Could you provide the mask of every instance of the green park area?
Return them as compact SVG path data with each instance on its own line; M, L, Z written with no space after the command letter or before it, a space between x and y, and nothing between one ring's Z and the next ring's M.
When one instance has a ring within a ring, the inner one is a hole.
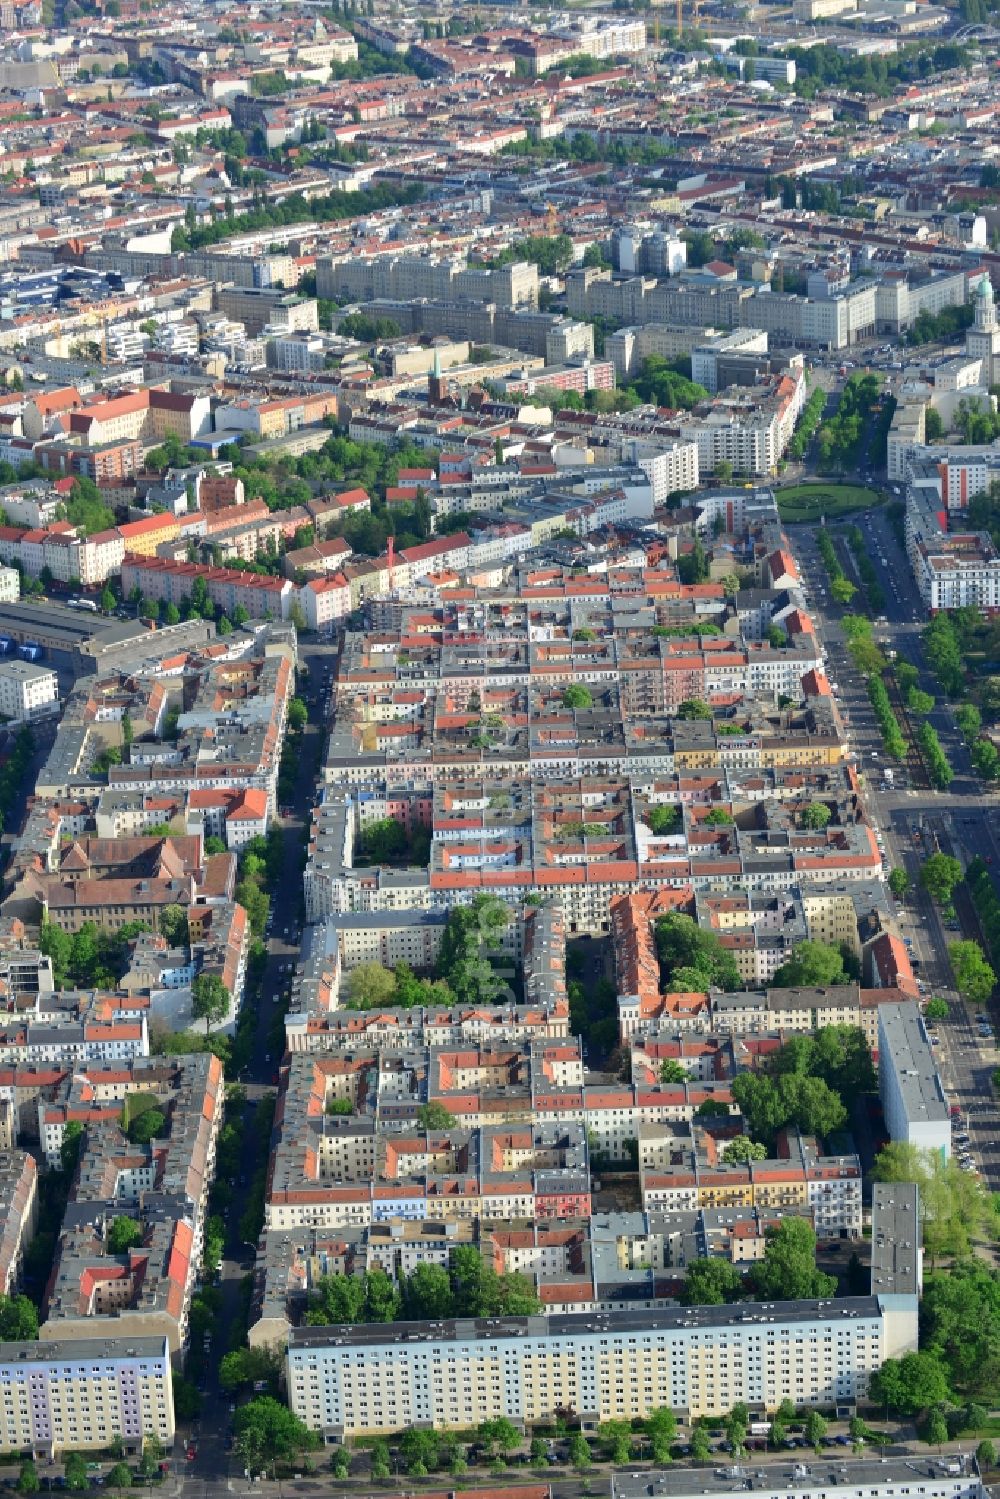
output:
M781 489L776 493L780 517L788 523L818 521L822 516L826 520L879 505L883 498L876 490L860 485L828 483L808 483Z

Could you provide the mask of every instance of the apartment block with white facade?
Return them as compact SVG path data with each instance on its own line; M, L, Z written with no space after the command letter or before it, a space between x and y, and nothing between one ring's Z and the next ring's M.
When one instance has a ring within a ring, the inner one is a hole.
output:
M940 1153L946 1161L951 1153L951 1123L942 1082L936 1064L924 1021L915 1002L879 1006L878 1020L879 1089L884 1115L891 1139Z
M126 1339L51 1340L23 1343L0 1343L0 1444L5 1452L30 1451L38 1457L51 1458L69 1450L81 1451L106 1449L119 1437L130 1454L140 1452L146 1438L156 1438L165 1448L172 1443L175 1429L170 1360L165 1338L130 1337Z
M519 1318L385 1324L377 1326L291 1329L286 1368L290 1403L295 1415L327 1438L403 1430L415 1425L465 1429L502 1416L523 1427L552 1421L561 1410L573 1410L588 1430L607 1420L635 1420L664 1405L688 1418L725 1413L739 1399L756 1411L773 1411L786 1399L798 1406L852 1405L866 1394L870 1377L890 1355L916 1348L916 1299L907 1340L893 1349L883 1307L876 1296L838 1300Z
M0 714L12 720L23 720L36 716L50 705L59 701L58 679L55 672L49 668L16 659L0 659Z

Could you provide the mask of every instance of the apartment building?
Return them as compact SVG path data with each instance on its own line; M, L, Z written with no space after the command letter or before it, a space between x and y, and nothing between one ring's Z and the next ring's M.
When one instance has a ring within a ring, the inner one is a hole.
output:
M436 300L493 303L498 309L537 308L539 279L537 266L529 262L515 262L495 269L471 268L462 258L440 259L430 255L392 251L368 256L318 257L316 268L318 297L346 299L354 301L388 298L411 301L427 298Z
M9 720L22 721L37 717L59 701L58 679L55 672L49 668L14 659L0 659L0 714Z
M251 618L283 620L288 618L298 591L288 579L185 562L173 562L161 557L128 556L124 559L121 572L122 586L126 593L138 586L145 597L179 605L189 598L195 578L203 578L210 599L229 616L241 606Z
M0 1343L0 1441L5 1451L26 1452L50 1461L69 1451L101 1451L119 1438L128 1454L141 1453L146 1438L154 1438L169 1449L175 1430L171 1364L166 1341L163 1337L91 1338L78 1340L48 1339L27 1343Z
M774 1306L702 1307L647 1312L392 1324L350 1329L291 1329L287 1357L290 1407L308 1426L330 1438L403 1430L416 1424L463 1429L501 1416L527 1426L551 1421L560 1410L573 1410L588 1430L610 1419L633 1420L665 1405L689 1419L723 1413L739 1398L756 1411L774 1410L785 1398L797 1406L852 1405L865 1394L870 1376L889 1355L888 1318L875 1296L838 1301L780 1303ZM913 1297L912 1332L907 1347L916 1348L916 1301Z
M693 1127L641 1125L638 1136L640 1181L643 1209L669 1211L738 1207L754 1208L771 1215L797 1210L808 1211L818 1235L858 1236L862 1228L861 1166L857 1156L824 1157L816 1141L793 1131L782 1132L776 1157L762 1161L729 1164L724 1158L725 1137L716 1139L712 1133Z
M260 335L267 326L290 333L318 331L318 311L316 299L302 297L279 287L253 286L229 285L216 286L214 293L214 307L235 322L242 323L251 336Z
M879 1091L887 1127L892 1140L905 1142L939 1154L947 1161L951 1152L951 1123L944 1090L918 1003L909 1002L881 1005L878 1012Z
M202 1257L209 1190L214 1176L216 1140L225 1109L222 1065L211 1055L90 1066L65 1081L55 1101L39 1106L40 1135L49 1158L56 1158L67 1121L78 1118L86 1130L48 1287L42 1337L90 1341L101 1327L113 1338L164 1337L171 1356L179 1361L188 1343L188 1312ZM153 1099L166 1118L163 1134L148 1145L129 1142L116 1117L93 1103L111 1102L118 1112L129 1099ZM140 1244L123 1254L111 1252L106 1231L115 1216L123 1214L138 1221L143 1232Z
M24 1253L35 1233L38 1217L38 1170L34 1157L25 1151L14 1148L12 1140L0 1142L0 1253L0 1295L14 1296L20 1288Z

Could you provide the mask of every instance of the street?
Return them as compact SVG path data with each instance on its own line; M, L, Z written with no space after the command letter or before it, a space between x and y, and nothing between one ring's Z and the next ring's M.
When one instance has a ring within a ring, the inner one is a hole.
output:
M250 1061L235 1080L246 1088L247 1100L244 1112L247 1149L252 1151L253 1113L261 1097L275 1086L285 1042L275 1039L276 1023L285 1010L271 1001L289 986L291 974L280 969L297 961L302 910L301 861L304 835L315 799L318 761L326 731L326 722L316 722L320 710L312 708L297 758L294 794L280 823L284 844L283 878L271 893L271 932ZM228 1491L219 1476L227 1474L233 1461L227 1450L235 1398L220 1389L217 1369L224 1354L246 1342L246 1305L242 1282L253 1271L255 1246L239 1240L239 1222L248 1202L253 1174L258 1162L251 1158L246 1160L246 1169L232 1185L233 1197L227 1215L227 1245L221 1273L222 1304L201 1389L201 1416L188 1426L179 1421L172 1466L175 1476L182 1474L186 1492ZM325 671L333 665L338 647L332 643L299 640L299 664L309 668L308 693L312 697ZM193 1435L197 1449L194 1462L185 1461L185 1447Z
M974 1157L990 1190L1000 1190L1000 1116L990 1079L1000 1060L995 1044L979 1035L972 1010L954 990L947 954L947 934L938 909L917 882L924 859L938 847L967 864L977 855L988 863L995 883L1000 876L1000 796L979 784L952 713L921 655L920 631L925 621L908 562L883 508L849 518L861 527L885 592L884 625L876 625L876 637L885 650L896 652L920 671L920 687L935 697L935 706L928 716L956 775L946 793L913 785L914 756L904 770L896 769L894 786L884 780L886 757L866 689L849 656L840 620L844 612L829 599L826 574L811 527L788 528L827 657L827 673L844 717L869 813L883 848L887 868L904 867L912 881L912 893L896 907L900 928L925 996L939 995L949 1002L951 1019L932 1029L942 1081L951 1101L959 1105ZM975 935L968 908L956 891L956 906L964 927L952 937ZM837 552L851 567L851 552L841 547Z

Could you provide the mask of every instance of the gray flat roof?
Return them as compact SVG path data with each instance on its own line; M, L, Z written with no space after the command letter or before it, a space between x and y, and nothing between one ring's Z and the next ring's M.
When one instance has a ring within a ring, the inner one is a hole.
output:
M666 1470L614 1476L612 1494L618 1499L692 1499L696 1496L775 1491L800 1495L815 1490L829 1495L831 1489L863 1489L867 1492L896 1483L910 1489L917 1479L940 1479L965 1472L972 1476L976 1470L970 1459L963 1461L954 1456L940 1459L918 1453L905 1459L857 1458L846 1448L843 1452L820 1458L813 1456L800 1462L787 1459L765 1464L723 1465L695 1470L675 1467Z
M921 1235L918 1213L919 1191L915 1183L875 1183L873 1189L873 1232L871 1250L871 1287L873 1295L918 1295L920 1286L919 1255Z
M949 1118L944 1091L919 1007L914 1001L879 1006L880 1059L890 1060L902 1096L908 1119L912 1122L928 1122L947 1123Z
M89 1359L160 1358L166 1354L166 1337L96 1337L81 1339L56 1339L22 1342L0 1342L0 1366L22 1362L78 1362Z
M616 1335L654 1331L708 1330L777 1323L804 1323L816 1321L842 1321L879 1316L877 1297L861 1297L768 1303L745 1303L734 1306L699 1306L588 1314L567 1314L489 1319L446 1319L436 1322L400 1322L386 1324L296 1328L290 1332L289 1350L327 1347L333 1342L362 1346L405 1341L413 1342L486 1341L499 1338L550 1337L611 1333Z

